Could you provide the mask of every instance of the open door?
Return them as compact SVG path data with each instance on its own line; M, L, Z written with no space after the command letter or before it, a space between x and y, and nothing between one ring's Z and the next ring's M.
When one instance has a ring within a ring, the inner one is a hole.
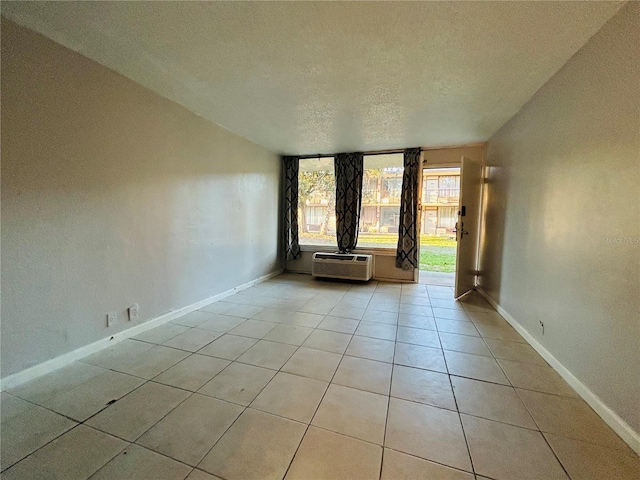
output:
M455 227L457 243L456 270L454 296L458 298L474 288L476 280L477 251L479 230L479 221L481 194L482 165L464 156L461 161L460 182L460 205L458 213L458 220Z

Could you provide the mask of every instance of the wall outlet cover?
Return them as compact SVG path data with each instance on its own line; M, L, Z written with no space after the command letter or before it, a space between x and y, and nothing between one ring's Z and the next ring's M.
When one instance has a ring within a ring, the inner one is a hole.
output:
M117 314L115 313L108 313L107 316L107 327L111 327L116 321L117 317Z
M128 311L129 315L129 321L137 321L139 317L139 307L137 303L129 307Z

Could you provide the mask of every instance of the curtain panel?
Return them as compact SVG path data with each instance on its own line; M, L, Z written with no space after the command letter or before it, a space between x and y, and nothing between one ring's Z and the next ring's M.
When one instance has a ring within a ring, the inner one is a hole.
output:
M401 197L399 235L396 256L396 267L406 270L410 270L414 268L418 268L418 237L417 224L419 212L418 211L418 182L421 152L420 148L405 149L404 156L404 168Z
M284 172L284 236L285 259L292 260L298 258L300 254L298 226L298 185L299 157L295 156L283 156Z
M349 253L356 248L358 236L358 228L361 209L364 153L345 153L337 154L334 161L335 167L336 199L335 207L336 213L336 232L338 249L340 253Z

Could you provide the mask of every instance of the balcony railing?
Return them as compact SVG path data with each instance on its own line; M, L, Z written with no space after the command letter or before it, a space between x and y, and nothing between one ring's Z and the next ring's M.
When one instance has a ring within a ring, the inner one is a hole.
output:
M460 193L459 188L448 188L444 189L425 190L423 193L422 203L445 204L458 203Z

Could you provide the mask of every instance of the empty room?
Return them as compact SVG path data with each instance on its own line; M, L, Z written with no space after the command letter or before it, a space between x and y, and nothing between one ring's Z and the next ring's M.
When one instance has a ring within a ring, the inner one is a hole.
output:
M638 480L640 472L640 2L257 2L53 2L1 1L0 473L1 479L120 480L390 480L413 479L484 480Z

